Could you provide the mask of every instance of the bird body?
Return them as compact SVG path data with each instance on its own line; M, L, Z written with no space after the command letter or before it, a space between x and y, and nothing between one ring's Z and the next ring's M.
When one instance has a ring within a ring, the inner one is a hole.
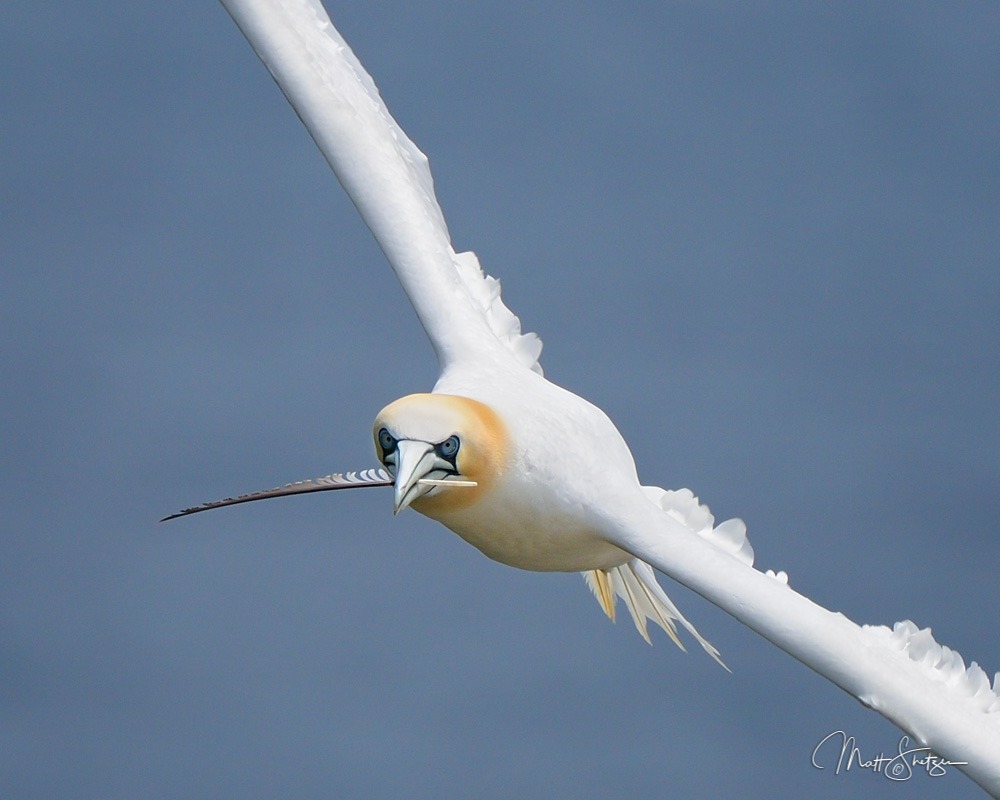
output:
M629 450L609 419L597 408L528 371L506 386L494 379L472 398L448 392L420 395L422 405L442 406L449 410L477 403L490 410L500 432L489 439L500 444L502 459L488 460L489 473L477 462L461 474L480 482L480 486L472 490L437 487L413 502L413 508L447 526L492 559L518 568L541 571L578 571L619 566L632 556L609 542L603 531L599 508L607 508L606 497L630 489L631 501L649 502L641 492ZM445 435L460 434L464 449L472 431L457 426ZM455 414L453 425L477 417ZM476 448L478 462L487 460L480 449ZM427 433L422 438L432 442L438 434ZM404 403L404 410L414 411L412 403Z
M601 409L536 373L506 359L500 364L456 365L446 370L436 385L432 397L455 395L477 401L493 410L506 429L508 449L496 483L481 502L454 515L415 508L440 521L495 560L524 569L547 571L577 571L618 566L632 556L608 541L604 516L617 513L617 506L648 502L640 487L632 454L618 430Z

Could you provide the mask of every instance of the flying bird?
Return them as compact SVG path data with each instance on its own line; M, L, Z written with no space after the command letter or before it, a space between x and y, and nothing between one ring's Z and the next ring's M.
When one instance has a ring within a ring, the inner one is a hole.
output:
M314 139L377 240L413 306L439 361L440 376L430 392L406 394L377 413L371 432L380 468L333 475L187 508L168 519L230 505L282 496L359 487L392 487L394 512L410 508L443 524L492 559L524 570L582 572L602 609L614 619L616 602L622 600L640 633L649 641L648 621L658 624L679 646L681 626L721 665L719 653L687 620L658 584L657 569L703 596L954 763L995 796L1000 798L1000 672L991 687L985 672L908 621L886 626L861 626L792 590L784 573L757 571L743 521L735 519L716 524L711 512L688 490L669 491L641 484L631 452L614 424L598 407L545 379L539 361L541 343L501 301L499 282L484 273L474 253L454 251L426 159L389 114L371 78L333 26L319 0L222 0Z
M653 568L664 528L699 534L749 564L753 554L740 519L716 525L710 511L689 490L671 491L641 485L630 449L610 418L596 406L547 380L538 361L542 343L534 333L522 333L520 321L502 302L498 280L485 274L473 252L456 253L434 191L427 160L389 114L372 80L315 0L273 4L237 1L224 3L268 66L371 229L413 305L440 363L440 376L430 392L405 395L377 413L373 428L374 448L383 469L333 475L186 509L168 519L223 506L281 496L354 487L392 486L394 512L410 508L442 523L493 560L525 570L581 572L604 612L613 620L620 599L643 637L650 641L647 620L659 626L683 649L677 629L681 625L721 665L719 653L684 616L659 585Z

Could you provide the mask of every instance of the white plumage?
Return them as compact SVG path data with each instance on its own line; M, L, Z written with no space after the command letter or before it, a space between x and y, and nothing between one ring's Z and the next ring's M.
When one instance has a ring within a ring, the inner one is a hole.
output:
M650 619L681 645L675 626L680 623L718 661L718 653L688 622L656 582L653 566L682 582L952 760L969 762L962 769L987 789L1000 795L1000 700L976 664L965 671L963 659L906 622L891 635L886 628L863 628L792 591L784 574L757 572L743 522L731 519L716 526L710 511L687 490L671 491L640 485L631 453L614 425L598 407L544 379L538 360L542 344L501 301L498 281L484 275L474 254L454 252L426 160L388 113L371 79L330 22L318 0L222 0L298 113L376 238L411 301L438 357L441 374L431 393L405 396L379 413L373 429L377 453L388 472L346 478L338 476L210 504L184 513L272 496L361 485L394 486L396 511L409 506L443 523L492 559L530 570L581 571L604 611L614 618L616 598L623 600L639 632L648 640Z

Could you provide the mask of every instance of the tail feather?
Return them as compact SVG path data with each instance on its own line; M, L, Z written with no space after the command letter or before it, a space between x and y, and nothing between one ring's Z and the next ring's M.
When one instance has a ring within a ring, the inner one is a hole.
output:
M593 593L604 611L611 621L615 622L615 601L614 592L611 587L609 573L603 570L592 570L583 573L586 583Z
M645 577L640 579L637 568L641 562L630 563L616 569L616 575L624 591L620 594L625 602L637 629L646 641L651 644L646 624L647 618L660 626L678 647L685 649L677 636L676 629L670 614L646 585Z
M621 598L629 612L637 630L646 641L651 644L646 620L651 620L665 631L674 643L682 650L686 649L678 637L676 623L681 623L711 657L728 670L715 647L700 635L696 629L683 615L658 584L653 569L640 559L633 559L626 563L608 570L598 569L583 573L585 580L609 618L615 620L615 598ZM610 588L614 594L604 594L601 586Z
M615 597L623 599L637 629L646 641L651 643L647 625L647 619L659 625L681 649L685 649L677 634L676 623L680 623L698 642L711 657L728 670L715 647L700 635L693 625L687 620L658 584L653 567L638 559L633 559L626 563L608 570L598 569L583 573L587 584L610 619L615 620ZM656 487L643 487L650 499L679 522L751 567L754 557L753 549L746 537L746 527L742 520L732 519L717 525L708 507L700 503L690 490L666 491Z

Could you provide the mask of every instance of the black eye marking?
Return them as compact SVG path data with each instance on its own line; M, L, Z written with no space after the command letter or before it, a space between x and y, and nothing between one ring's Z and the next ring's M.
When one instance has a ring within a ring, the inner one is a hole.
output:
M397 444L397 440L390 434L386 428L381 428L377 435L379 446L381 447L383 454L383 458L396 450Z
M453 435L436 446L436 450L439 455L446 460L450 461L454 466L454 460L460 448L460 441L458 435Z

